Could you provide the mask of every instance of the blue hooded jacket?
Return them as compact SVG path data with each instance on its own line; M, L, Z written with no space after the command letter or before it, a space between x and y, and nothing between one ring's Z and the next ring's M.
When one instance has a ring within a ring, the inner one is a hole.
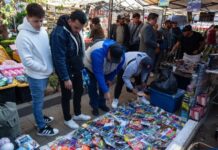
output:
M109 68L109 73L105 74L104 70L105 68L105 64L107 59L109 48L109 47L117 42L114 41L109 39L105 39L103 43L103 46L99 47L100 48L94 49L91 53L91 69L97 80L100 88L103 92L103 93L107 93L109 90L109 89L107 85L106 81L112 81L115 77L120 71L121 70L123 65L125 61L125 57L124 52L121 61L117 66L115 69L111 68ZM111 65L109 66L115 65L114 63L110 63L107 60L107 65L108 63ZM100 42L102 42L101 40ZM113 70L110 70L111 69Z

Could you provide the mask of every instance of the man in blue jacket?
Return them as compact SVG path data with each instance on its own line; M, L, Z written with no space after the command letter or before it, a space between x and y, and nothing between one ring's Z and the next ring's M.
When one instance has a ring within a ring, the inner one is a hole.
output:
M51 34L50 42L53 59L55 70L59 78L61 87L62 97L62 108L64 116L64 124L73 129L79 128L79 125L73 120L89 120L90 116L85 115L81 113L81 97L83 93L83 87L82 70L84 69L83 58L84 54L85 46L81 31L87 20L85 13L79 10L75 10L70 16L66 15L60 17L57 23L56 27ZM75 116L72 119L70 112L70 107L71 91L73 87L74 92L73 99L73 103Z
M109 109L106 105L106 100L110 101L111 103L112 99L110 95L109 87L111 83L115 77L119 72L121 70L125 60L124 51L122 47L114 41L112 40L107 39L107 40L97 42L85 52L85 56L84 63L88 71L90 79L90 83L88 89L88 91L90 99L90 104L93 109L92 113L94 114L92 115L98 116L99 115L98 108L102 109L104 111L108 113ZM100 86L97 86L97 82L98 84ZM99 91L99 95L98 93L97 91Z

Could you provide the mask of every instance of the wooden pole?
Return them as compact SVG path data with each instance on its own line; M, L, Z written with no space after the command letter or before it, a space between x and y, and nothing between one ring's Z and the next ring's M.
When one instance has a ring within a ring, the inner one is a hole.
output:
M108 38L110 35L111 28L112 20L113 6L113 0L110 0L109 3L109 11L108 24Z

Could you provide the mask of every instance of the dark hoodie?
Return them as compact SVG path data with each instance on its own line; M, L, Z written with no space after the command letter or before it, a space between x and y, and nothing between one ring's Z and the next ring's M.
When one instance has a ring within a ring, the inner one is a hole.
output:
M84 49L85 51L85 45L81 34L72 32L70 27L68 23L69 16L67 15L63 15L58 19L57 24L57 25L51 33L50 42L51 49L55 70L60 79L63 81L69 80L71 76L80 73L84 66L83 63Z

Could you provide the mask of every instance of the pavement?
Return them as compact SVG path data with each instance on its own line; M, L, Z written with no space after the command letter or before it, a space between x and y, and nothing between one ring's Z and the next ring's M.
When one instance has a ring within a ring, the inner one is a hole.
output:
M52 127L59 129L59 133L57 136L51 137L45 137L39 136L36 134L36 130L34 118L32 114L25 116L24 116L20 118L20 122L21 126L22 134L28 134L40 144L40 146L42 146L54 140L59 136L61 136L65 135L73 130L68 127L65 125L64 124L64 120L61 105L59 104L57 104L48 108L44 109L44 114L48 116L53 116L55 119L51 124ZM89 98L87 94L83 95L81 104L82 108L82 113L89 115L94 119L95 118L92 114L91 112L92 110L89 104ZM121 105L129 100L133 100L137 98L135 96L131 94L126 92L125 88L123 88L123 91L120 98L120 103ZM71 100L71 113L73 116L73 105ZM86 122L78 121L76 122L80 124L80 125L84 123ZM102 115L105 113L100 110L100 115ZM110 90L113 91L113 90L114 89Z
M45 109L44 110L44 114L45 114L49 116L53 116L55 119L51 124L51 126L59 129L59 133L57 136L51 137L44 137L36 135L36 130L34 118L32 114L25 116L21 117L20 120L22 132L24 134L28 134L34 139L42 146L54 140L59 136L61 136L65 135L73 130L64 125L63 120L64 122L61 106L60 104L56 104L52 106ZM214 136L216 125L218 128L218 105L213 105L210 110L208 115L204 122L202 124L197 133L194 137L192 142L191 143L199 142L203 142L209 145L214 147L218 147L218 141L215 140ZM89 105L89 98L87 94L84 94L82 98L82 113L90 115L92 119L96 118L91 114L92 109ZM121 106L124 103L128 102L129 100L133 100L137 98L131 94L127 92L125 88L124 87L120 98L120 102ZM206 147L199 147L196 149L192 149L195 150L207 150ZM73 116L73 109L72 100L71 102L71 112ZM100 111L100 115L104 115L104 112ZM81 124L85 122L78 122L81 126ZM60 99L59 97L59 101L60 103ZM51 101L48 103L52 103Z

